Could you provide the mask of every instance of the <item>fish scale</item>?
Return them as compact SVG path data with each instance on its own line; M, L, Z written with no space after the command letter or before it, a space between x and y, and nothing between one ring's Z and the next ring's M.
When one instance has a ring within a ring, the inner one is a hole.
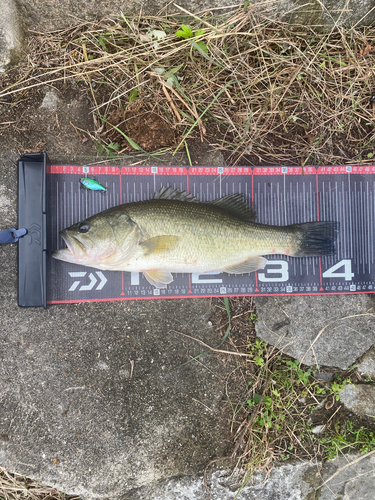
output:
M285 249L293 245L293 235L282 228L256 224L244 221L215 207L203 204L196 204L177 202L169 200L154 202L124 205L124 208L131 218L151 237L162 235L177 235L181 237L181 241L177 248L168 252L163 258L167 261L162 265L167 265L171 261L178 264L183 256L191 263L197 261L207 270L220 269L253 256L263 255L271 253L285 253Z

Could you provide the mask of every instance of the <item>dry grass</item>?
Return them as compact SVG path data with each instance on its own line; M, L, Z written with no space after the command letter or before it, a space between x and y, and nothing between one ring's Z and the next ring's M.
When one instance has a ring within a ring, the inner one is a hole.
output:
M11 474L0 466L0 500L26 500L24 499L32 500L79 500L79 497L68 496L56 490L49 487L42 486L40 483L16 474Z
M11 96L15 102L23 97L29 89L44 85L60 85L70 79L81 82L90 89L97 129L90 132L91 137L103 145L105 151L115 153L137 149L126 128L127 112L141 115L152 111L173 128L176 138L175 145L166 147L170 152L186 146L190 137L206 138L215 148L225 152L228 164L336 164L372 161L372 143L374 139L375 105L371 100L374 83L375 32L373 28L336 28L334 32L320 34L307 27L294 27L253 16L251 12L240 11L229 18L192 17L188 19L180 16L105 19L92 25L83 24L67 30L45 34L31 33L27 60L17 69L8 73L0 89L0 100ZM175 36L184 21L196 36L186 39Z

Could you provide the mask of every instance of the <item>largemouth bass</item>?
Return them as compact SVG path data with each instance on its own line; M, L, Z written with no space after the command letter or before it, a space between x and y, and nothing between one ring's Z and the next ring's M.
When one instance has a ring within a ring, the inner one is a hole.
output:
M169 187L161 189L152 200L119 205L97 214L60 232L68 248L54 251L53 257L60 260L104 270L112 270L132 272L142 272L149 283L158 288L164 288L173 281L172 273L200 273L215 271L237 274L248 273L264 268L267 261L263 255L282 254L296 257L329 255L334 253L334 244L339 228L338 222L313 222L283 226L272 226L250 222L254 217L252 210L246 204L244 197L239 194L229 195L208 203L202 203L191 196Z

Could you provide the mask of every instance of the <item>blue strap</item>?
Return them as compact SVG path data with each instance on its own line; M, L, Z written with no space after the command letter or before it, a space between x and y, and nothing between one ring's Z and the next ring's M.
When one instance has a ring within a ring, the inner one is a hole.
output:
M26 234L27 234L27 230L23 228L19 229L17 229L11 228L13 229L8 229L1 231L0 232L0 244L5 243L15 243L22 237Z

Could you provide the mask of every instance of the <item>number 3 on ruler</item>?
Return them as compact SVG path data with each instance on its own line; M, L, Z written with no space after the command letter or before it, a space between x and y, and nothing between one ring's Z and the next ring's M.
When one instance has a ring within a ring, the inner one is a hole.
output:
M347 281L351 281L354 276L354 273L352 273L351 260L349 259L345 259L340 261L336 264L324 272L322 276L325 278L343 278ZM343 272L338 272L336 271L341 268L343 268Z
M263 270L258 270L258 278L260 282L285 282L289 280L288 262L284 261L279 261L276 260L272 261L268 261L267 265L277 266L275 267L267 268L267 267Z

